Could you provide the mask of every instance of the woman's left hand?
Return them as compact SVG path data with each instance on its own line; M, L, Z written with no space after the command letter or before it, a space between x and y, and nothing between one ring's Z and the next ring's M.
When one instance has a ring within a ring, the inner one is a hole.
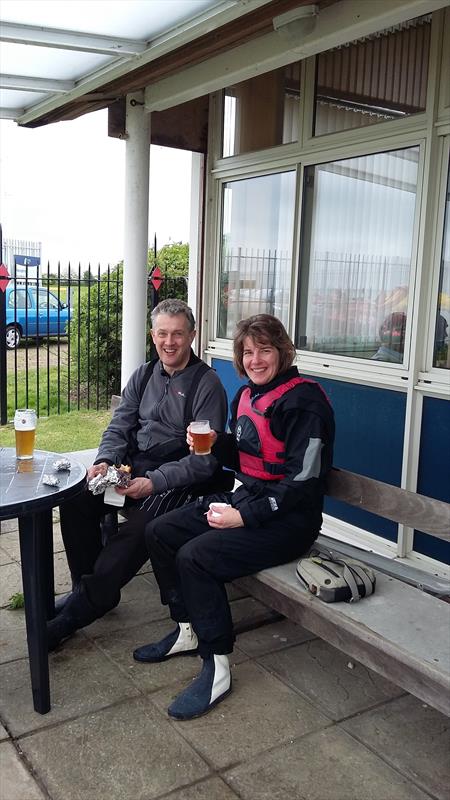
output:
M222 529L239 527L243 527L244 524L240 512L230 505L224 508L220 508L220 515L214 514L210 508L207 513L207 520L209 525L213 528L218 529Z

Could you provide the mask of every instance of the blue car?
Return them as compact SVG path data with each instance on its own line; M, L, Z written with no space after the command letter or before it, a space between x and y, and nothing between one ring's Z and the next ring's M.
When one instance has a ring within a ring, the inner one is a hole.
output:
M50 336L67 335L70 316L69 309L66 303L62 303L55 294L45 288L29 283L28 284L11 281L6 288L6 345L8 349L15 349L19 344L22 338L36 338Z

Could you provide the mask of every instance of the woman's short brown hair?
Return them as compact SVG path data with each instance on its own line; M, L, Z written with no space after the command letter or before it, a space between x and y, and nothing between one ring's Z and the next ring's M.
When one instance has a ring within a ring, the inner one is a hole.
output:
M233 357L235 369L241 377L247 376L243 365L244 340L249 336L256 344L270 344L278 350L280 356L279 373L283 372L291 366L295 357L295 348L284 327L280 320L270 314L258 314L238 322L236 332L233 338Z

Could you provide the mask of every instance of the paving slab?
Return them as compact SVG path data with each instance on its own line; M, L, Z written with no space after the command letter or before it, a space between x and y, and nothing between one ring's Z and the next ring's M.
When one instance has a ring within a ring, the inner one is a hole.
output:
M0 741L2 741L6 740L10 738L8 733L1 723L0 724Z
M271 609L259 601L251 597L248 596L230 601L230 606L233 622L235 625L244 621L250 625L267 613L271 612Z
M11 531L18 530L18 518L14 518L9 520L0 520L0 535Z
M1 567L0 596L0 607L5 607L7 606L12 595L22 592L22 583L21 566L16 562L14 561Z
M249 759L258 753L279 743L285 742L331 724L330 720L318 712L298 694L253 663L246 662L233 668L233 693L211 713L200 718L187 722L176 722L172 723L204 758L217 769L223 769L235 763ZM173 698L186 684L166 689L150 696L161 711L165 711Z
M0 546L0 566L2 566L10 563L14 560L8 552Z
M122 630L119 635L110 634L102 636L96 636L95 644L144 692L152 692L183 681L187 683L198 674L201 664L201 659L197 656L191 656L172 658L160 663L150 664L139 663L133 659L133 650L146 643L158 641L174 628L173 620L163 620Z
M165 795L164 800L236 800L237 796L219 777L208 779L189 787L185 787L172 793Z
M123 588L121 593L122 598L118 606L103 617L84 629L89 639L107 635L147 623L152 620L169 620L168 608L162 605L154 576L150 573L145 575L138 575Z
M29 666L27 659L0 665L0 716L14 736L54 724L70 717L81 715L115 702L125 697L133 697L138 693L136 687L112 662L81 634L77 634L61 648L50 655L50 671L51 711L43 716L33 711Z
M31 764L35 767L52 800L149 800L199 780L211 773L208 765L173 728L147 698L139 697L34 734L21 740L21 746Z
M26 658L28 654L25 623L25 616L24 609L0 609L0 663L4 663L10 661L20 658Z
M8 553L12 560L20 562L20 551L19 536L18 527L8 532L2 532L0 539L0 544L3 550Z
M55 594L68 593L72 588L72 581L66 557L65 552L56 552L54 555L54 576Z
M45 800L45 796L11 742L4 742L0 744L0 796L1 800Z
M239 635L236 640L238 647L250 657L256 657L313 639L316 635L298 625L286 619L274 623L265 625Z
M357 739L367 745L385 760L425 790L440 800L450 800L450 719L408 694L377 709L362 714L343 722L339 725Z
M298 691L334 720L338 720L362 710L372 707L388 699L405 694L401 689L320 639L315 639L303 644L261 657L258 662Z
M429 800L429 795L424 793L369 750L334 726L276 748L222 775L225 781L237 792L241 800Z

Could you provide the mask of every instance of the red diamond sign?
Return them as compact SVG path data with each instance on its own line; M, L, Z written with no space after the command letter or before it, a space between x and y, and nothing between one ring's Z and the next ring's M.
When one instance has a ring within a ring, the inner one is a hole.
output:
M155 268L151 274L150 278L155 291L158 291L163 281L163 277L161 271L159 267L155 267Z
M8 272L7 266L3 262L0 266L0 291L5 292L8 284L11 278Z

